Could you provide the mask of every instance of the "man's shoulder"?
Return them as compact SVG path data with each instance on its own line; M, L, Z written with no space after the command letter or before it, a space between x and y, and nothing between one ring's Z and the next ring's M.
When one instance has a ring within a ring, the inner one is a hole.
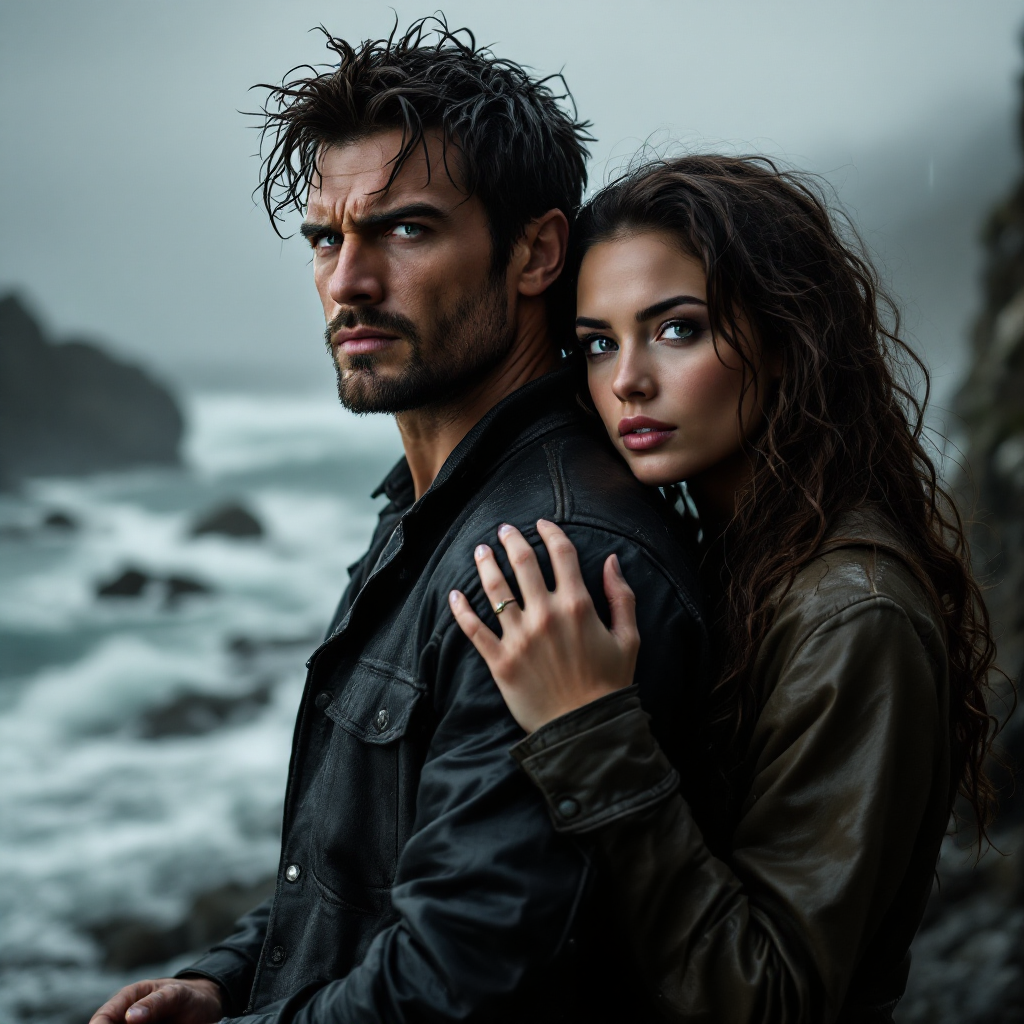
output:
M691 591L694 555L674 523L675 514L657 491L640 483L606 440L585 424L573 424L533 441L501 466L487 479L456 526L451 545L470 554L477 543L496 543L496 529L507 521L535 540L535 523L540 517L556 523L570 531L577 546L598 545L606 556L611 542L642 554Z

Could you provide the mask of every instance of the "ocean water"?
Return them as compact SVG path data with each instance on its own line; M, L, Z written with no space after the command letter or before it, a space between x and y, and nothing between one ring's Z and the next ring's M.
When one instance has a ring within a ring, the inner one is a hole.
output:
M186 927L197 900L225 890L243 901L275 872L291 730L309 651L316 645L347 579L346 568L366 547L380 503L368 495L402 451L390 418L355 418L327 398L208 395L191 400L185 469L34 481L18 494L0 499L0 1022L79 1022L124 982L170 970L188 959ZM227 500L239 500L266 528L263 538L190 537L194 517ZM139 597L97 597L96 588L131 567L155 578ZM190 577L210 590L168 601L164 578ZM75 529L42 525L52 512L70 517Z

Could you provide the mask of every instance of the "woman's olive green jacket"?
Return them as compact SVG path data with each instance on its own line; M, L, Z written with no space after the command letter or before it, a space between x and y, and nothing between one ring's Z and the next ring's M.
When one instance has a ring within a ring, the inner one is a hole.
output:
M939 616L905 561L901 546L875 515L850 518L779 599L775 621L757 655L755 673L765 699L739 776L750 781L737 804L726 853L714 857L678 789L673 770L654 741L633 688L617 692L550 723L513 748L513 754L547 799L555 827L593 844L629 945L667 1020L778 1024L887 1021L907 982L910 943L921 921L951 806L947 659Z

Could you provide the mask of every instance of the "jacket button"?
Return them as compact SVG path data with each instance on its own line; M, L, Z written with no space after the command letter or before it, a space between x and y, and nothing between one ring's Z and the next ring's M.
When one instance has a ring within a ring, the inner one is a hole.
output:
M580 805L576 800L570 797L566 797L559 801L557 808L558 813L562 818L571 819L578 815L580 811Z
M301 874L301 869L299 865L295 864L290 864L285 871L285 878L289 883L293 883L297 882Z
M388 711L385 707L378 711L375 722L378 731L383 732L388 726L390 720Z
M280 966L286 960L287 952L283 946L278 945L278 946L273 947L268 957L269 963L274 966Z
M322 710L332 701L332 694L326 691L323 691L317 695L314 702L317 709Z

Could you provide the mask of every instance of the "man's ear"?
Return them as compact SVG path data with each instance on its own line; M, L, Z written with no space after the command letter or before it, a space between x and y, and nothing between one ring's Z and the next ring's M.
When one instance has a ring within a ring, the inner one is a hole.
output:
M516 286L519 294L526 296L536 296L542 293L557 279L563 268L567 253L569 230L567 218L561 210L552 209L528 223L514 249L512 261L513 272L517 274Z

